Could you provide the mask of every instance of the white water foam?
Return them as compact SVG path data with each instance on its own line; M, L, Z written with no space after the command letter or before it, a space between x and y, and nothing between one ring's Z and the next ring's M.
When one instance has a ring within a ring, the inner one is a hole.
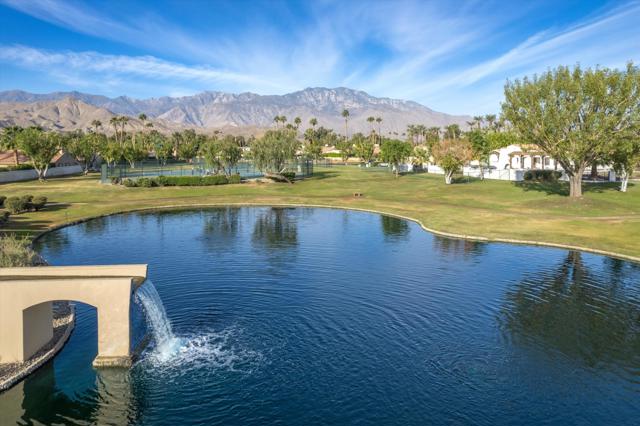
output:
M143 307L147 321L155 343L155 347L145 361L150 362L156 368L169 368L178 367L185 372L184 367L196 368L205 367L230 371L251 371L262 359L262 355L258 352L239 347L233 342L237 342L241 330L235 327L230 327L220 332L210 331L197 335L179 337L175 336L160 297L152 281L148 280L136 291L136 299Z

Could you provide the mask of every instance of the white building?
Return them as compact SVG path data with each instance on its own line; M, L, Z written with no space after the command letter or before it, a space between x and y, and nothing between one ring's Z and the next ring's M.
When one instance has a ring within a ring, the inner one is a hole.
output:
M561 166L552 158L541 151L535 146L531 145L530 146L511 145L494 151L490 155L489 160L489 164L492 169L501 170L513 169L528 170L536 169L549 170L562 170Z
M482 171L484 178L491 179L518 181L524 180L524 173L529 170L551 170L563 172L562 166L555 160L551 157L545 154L536 145L510 145L491 152L489 159L489 168L484 167ZM472 161L470 165L463 167L463 175L473 177L480 177L481 169L478 161ZM615 181L616 177L614 171L608 166L597 166L600 173L608 173L608 181ZM429 173L444 174L443 170L436 165L429 163L426 168ZM568 180L567 176L563 173L561 180Z

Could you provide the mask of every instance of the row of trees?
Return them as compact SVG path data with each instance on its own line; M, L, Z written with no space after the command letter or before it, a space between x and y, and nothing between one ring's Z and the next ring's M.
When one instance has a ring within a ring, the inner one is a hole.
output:
M40 180L43 180L54 156L61 150L73 155L82 166L85 174L91 169L99 156L109 165L125 160L134 168L136 163L145 159L152 155L164 166L171 159L190 161L200 154L216 172L231 173L231 169L242 157L242 147L246 142L245 138L228 135L222 137L215 134L211 136L201 135L192 130L187 130L167 136L155 130L139 132L127 131L126 122L115 116L111 123L114 127L114 133L111 137L101 132L101 122L94 122L88 132L78 131L63 133L43 130L38 127L21 128L15 126L3 129L0 139L2 148L14 151L16 159L18 150L27 155Z

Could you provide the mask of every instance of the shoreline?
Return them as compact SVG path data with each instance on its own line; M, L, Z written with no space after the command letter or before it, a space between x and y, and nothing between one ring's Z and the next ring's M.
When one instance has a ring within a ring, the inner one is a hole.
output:
M426 232L436 235L449 238L490 243L501 243L506 244L538 246L585 252L632 262L640 264L640 257L587 247L565 244L531 240L524 240L504 238L494 238L446 232L433 229L426 226L419 219L394 213L371 209L355 207L317 204L291 203L274 203L243 202L239 203L211 203L175 204L127 209L83 218L55 225L36 234L32 239L32 244L36 242L46 234L67 227L87 222L96 219L122 214L151 211L176 210L185 210L201 208L244 207L272 207L295 208L323 208L356 211L371 213L407 220L416 223Z

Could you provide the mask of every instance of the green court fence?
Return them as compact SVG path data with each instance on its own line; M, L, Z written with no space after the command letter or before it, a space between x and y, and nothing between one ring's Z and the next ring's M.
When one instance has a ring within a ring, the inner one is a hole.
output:
M172 176L202 176L214 174L215 170L200 161L195 161L191 163L169 163L163 166L157 162L146 161L137 163L133 167L128 163L124 163L113 165L103 164L101 168L101 183L110 183L114 178L123 179L135 179L143 177ZM297 178L302 178L312 176L314 167L313 162L308 160L301 160L286 163L286 171L295 172ZM249 161L242 161L232 169L232 173L237 174L246 179L261 177L264 173L255 167L253 163Z

